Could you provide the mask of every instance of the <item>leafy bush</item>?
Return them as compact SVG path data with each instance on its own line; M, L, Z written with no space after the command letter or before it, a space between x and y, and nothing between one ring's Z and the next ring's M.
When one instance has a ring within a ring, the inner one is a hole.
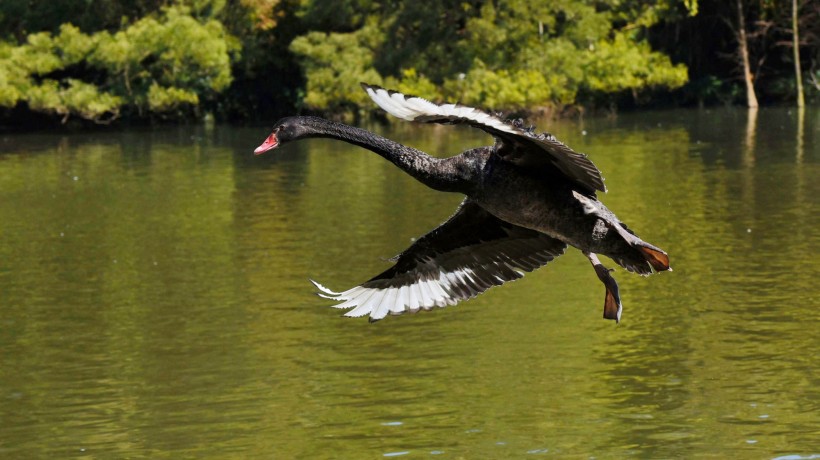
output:
M305 106L312 109L333 112L340 112L366 103L367 97L358 84L362 81L380 85L383 80L373 67L374 56L372 44L380 39L380 33L377 25L370 25L352 33L331 33L313 32L295 39L290 46L291 51L299 57L307 79L306 92L303 102Z
M659 87L676 88L687 82L687 68L682 65L673 65L667 55L652 51L643 34L675 2L624 2L620 0L583 0L575 2L545 2L538 0L511 0L504 2L484 2L479 6L446 2L425 9L412 2L402 2L375 12L369 3L361 11L367 18L365 25L351 32L339 33L311 32L294 40L290 49L300 57L307 82L306 106L315 110L338 111L364 101L357 85L359 80L379 82L383 79L401 90L431 98L441 97L493 109L528 109L577 103L579 94L605 94L629 91L634 93ZM454 35L451 29L427 27L443 23L462 28ZM398 35L413 46L400 43L385 30ZM313 3L307 1L305 14L310 16ZM377 75L372 72L374 67L387 73ZM451 56L449 62L442 62L443 55ZM348 11L346 17L356 16Z
M63 24L56 35L44 32L29 35L25 44L16 47L5 43L0 48L0 105L10 107L25 101L31 110L58 114L65 120L71 115L98 122L105 122L115 118L125 109L134 110L138 113L170 113L183 107L195 107L205 98L213 97L231 83L231 61L237 57L239 46L217 20L197 21L182 7L167 8L159 18L145 17L113 34L105 31L87 35L71 24Z

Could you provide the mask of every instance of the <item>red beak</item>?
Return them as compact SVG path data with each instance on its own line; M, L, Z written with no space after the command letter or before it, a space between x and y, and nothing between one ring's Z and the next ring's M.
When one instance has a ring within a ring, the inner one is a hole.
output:
M279 141L276 137L275 133L271 133L265 141L258 147L254 151L255 154L258 155L277 147L279 145Z

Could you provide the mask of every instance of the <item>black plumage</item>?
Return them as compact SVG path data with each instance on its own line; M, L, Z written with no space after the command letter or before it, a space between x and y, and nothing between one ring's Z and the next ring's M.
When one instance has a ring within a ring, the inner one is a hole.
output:
M496 139L493 145L472 149L450 158L437 158L359 128L315 117L290 117L280 120L269 137L255 152L262 153L283 143L311 137L330 137L363 147L384 157L429 187L442 191L464 193L466 198L452 217L437 228L420 238L395 258L393 267L362 284L343 292L334 292L314 281L321 296L341 302L335 307L351 309L346 316L370 316L371 321L395 314L455 304L540 267L562 254L568 244L580 249L592 263L597 275L606 287L604 317L619 321L622 309L618 287L609 270L600 263L597 254L604 254L628 270L642 275L670 269L668 257L664 251L641 240L598 200L594 193L606 190L600 172L587 156L576 152L550 135L523 128L520 121L508 122L480 110L456 104L435 104L423 99L363 84L364 89L376 103L390 114L409 121L469 125L485 131Z

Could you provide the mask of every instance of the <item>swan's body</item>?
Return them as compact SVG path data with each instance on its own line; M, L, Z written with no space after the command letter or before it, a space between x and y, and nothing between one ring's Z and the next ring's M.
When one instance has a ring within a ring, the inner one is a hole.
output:
M440 105L373 86L362 85L373 100L392 115L410 121L469 124L497 137L494 145L473 149L452 157L440 159L361 129L315 117L290 117L280 120L267 140L255 150L257 154L275 148L281 143L311 137L329 137L364 147L383 156L423 183L436 190L464 193L467 197L453 216L439 227L422 237L396 258L393 267L361 285L343 292L334 292L315 282L321 296L341 302L337 307L353 309L346 316L370 315L372 321L388 315L451 305L476 295L491 287L523 276L522 271L532 271L562 254L568 244L580 249L591 261L599 278L606 286L604 317L619 321L622 309L617 284L595 254L606 254L627 270L644 275L670 269L667 255L664 251L639 239L608 209L595 197L595 191L606 191L600 172L585 155L578 154L548 134L538 135L473 108L450 104Z

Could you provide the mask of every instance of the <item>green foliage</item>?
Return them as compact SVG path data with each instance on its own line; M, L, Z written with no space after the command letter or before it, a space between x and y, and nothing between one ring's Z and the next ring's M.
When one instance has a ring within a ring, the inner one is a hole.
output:
M307 78L306 94L303 103L311 109L336 112L365 104L367 97L358 84L363 81L379 84L383 81L373 67L374 55L374 46L380 42L382 38L377 25L369 25L351 33L329 33L313 32L293 40L290 50L299 57Z
M108 121L118 116L121 98L108 93L100 92L96 86L74 79L69 78L62 83L49 79L44 80L41 84L30 87L27 96L28 103L30 108L37 111L54 113L60 116L65 120L72 114L77 115L83 118L100 122Z
M618 33L613 40L599 41L597 46L591 46L585 57L584 68L586 77L584 84L592 91L598 91L606 93L664 86L675 88L681 86L687 82L687 71L684 65L673 66L668 57L659 53L653 53L646 42L638 43L631 42L623 33Z
M154 82L149 89L147 97L148 107L154 112L165 112L175 108L182 104L198 105L199 101L197 93L179 88L175 87L164 87Z
M109 120L118 115L122 99L91 84L69 77L59 80L48 78L49 75L79 63L90 56L96 45L96 39L83 34L69 23L61 26L59 35L52 37L47 31L29 35L25 45L15 47L5 44L0 48L0 74L6 77L0 77L0 105L12 107L21 101L27 102L31 110L57 114L65 120L72 114L88 119L98 121Z
M511 0L503 2L472 2L446 1L423 5L419 2L396 2L378 12L366 1L347 1L344 8L347 28L357 26L350 18L368 17L365 25L351 32L326 34L311 32L294 40L290 50L300 56L307 83L306 106L316 110L335 111L362 102L357 85L358 80L378 82L384 79L401 90L432 97L454 98L466 103L497 109L526 109L543 106L562 106L578 102L579 94L607 94L628 91L634 93L658 87L677 88L687 81L686 66L674 64L663 54L651 50L642 32L656 23L672 6L672 0L642 2L589 0L545 2L538 0ZM311 0L303 3L303 15L318 15L314 7L322 0ZM371 74L374 67L380 70L380 75Z
M170 8L161 22L151 17L142 19L131 26L112 35L105 32L98 34L98 47L88 62L106 69L111 77L109 81L117 94L123 94L139 111L165 112L186 104L197 105L200 95L207 97L225 89L231 82L231 53L238 51L238 42L226 33L220 23L214 20L201 23L180 9Z
M338 32L347 32L361 28L366 23L367 19L378 12L378 4L373 0L299 0L296 15L308 30L318 30Z
M376 67L382 75L388 76L401 77L405 69L414 69L416 74L440 84L447 78L463 72L470 67L473 57L462 50L465 25L468 20L478 14L480 2L466 2L462 0L440 0L433 2L399 1L389 2L380 16L380 27L385 30L385 36L377 51Z
M529 69L519 69L512 72L504 69L494 71L486 67L483 62L477 60L470 72L449 80L444 85L445 93L456 98L463 103L472 105L497 108L501 107L509 109L527 109L539 106L550 99L551 91L545 77L539 72Z
M628 90L637 91L660 86L675 88L685 83L687 78L685 65L673 66L667 56L652 51L638 31L657 22L658 12L650 7L623 8L627 2L541 2L534 0L519 0L499 4L487 3L481 10L481 14L467 22L468 37L463 42L464 52L475 57L474 64L465 74L466 85L448 78L444 88L459 89L457 96L470 103L497 108L523 108L539 106L559 106L575 103L579 93L615 93Z
M105 122L118 117L195 117L212 110L219 118L270 118L301 108L336 115L373 107L357 84L363 80L434 99L454 100L491 109L526 110L545 107L645 102L665 99L664 103L714 103L734 99L734 64L715 57L715 45L724 53L734 52L734 30L729 26L736 16L735 3L715 0L443 0L432 2L397 0L69 0L60 1L0 0L0 115L8 119L22 109ZM790 0L744 1L751 26L752 51L764 65L756 77L757 89L772 101L790 97L794 65L790 26ZM818 12L802 1L799 12L803 69L818 68Z
M385 80L385 84L392 89L395 89L405 94L416 95L423 95L423 97L430 99L437 99L441 97L439 89L432 81L423 75L420 74L413 68L403 70L400 78L389 77Z
M28 73L23 66L24 61L20 59L20 50L6 43L0 43L0 106L13 107L23 96L23 94L28 85L27 77Z
M173 7L166 9L160 18L146 17L112 34L106 31L88 35L70 24L63 24L56 36L46 32L30 34L25 45L14 47L7 44L0 48L0 79L0 105L12 107L19 102L27 102L30 110L57 113L65 120L71 115L99 122L116 118L122 109L132 109L140 113L169 113L182 107L196 107L203 98L211 97L226 88L231 82L231 56L238 52L238 42L226 33L222 25L215 20L197 21L185 9ZM92 82L74 78L74 74L88 75Z

